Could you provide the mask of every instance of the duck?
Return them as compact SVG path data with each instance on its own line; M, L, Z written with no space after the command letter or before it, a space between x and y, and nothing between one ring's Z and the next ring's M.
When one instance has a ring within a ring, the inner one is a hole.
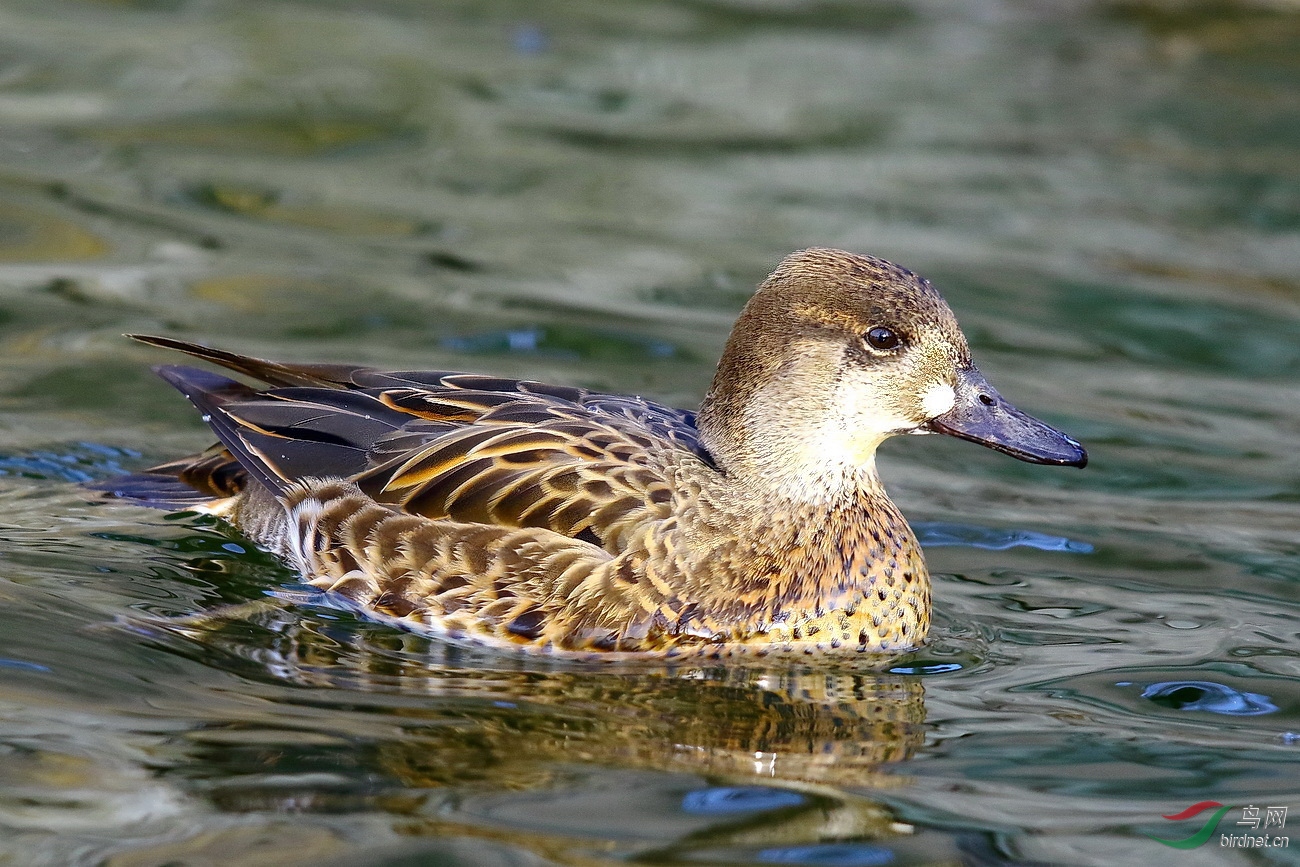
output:
M951 308L929 281L882 258L814 247L788 255L755 291L738 317L698 412L675 409L644 398L479 374L274 362L165 336L127 335L147 345L181 352L258 383L187 365L160 365L153 369L195 405L220 442L205 451L99 484L108 495L159 508L214 514L297 570L306 584L343 606L424 634L496 648L588 659L899 653L923 646L931 624L931 581L917 537L885 491L875 463L879 444L897 434L943 434L982 445L1029 463L1084 467L1088 456L1079 441L1010 405L978 371Z

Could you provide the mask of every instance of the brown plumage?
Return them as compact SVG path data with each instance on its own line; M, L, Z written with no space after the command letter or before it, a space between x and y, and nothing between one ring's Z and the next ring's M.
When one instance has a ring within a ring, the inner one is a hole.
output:
M922 643L930 622L929 577L914 535L881 486L873 461L877 444L895 433L942 431L1034 462L1084 465L1079 444L1011 407L980 377L950 309L929 283L883 260L815 248L788 256L752 298L736 324L698 417L642 399L499 378L442 372L389 372L354 366L279 364L157 336L136 339L196 356L267 383L262 389L189 367L157 368L203 412L222 446L105 485L111 492L160 506L217 513L300 569L306 581L370 613L438 634L554 653L704 654L904 650Z

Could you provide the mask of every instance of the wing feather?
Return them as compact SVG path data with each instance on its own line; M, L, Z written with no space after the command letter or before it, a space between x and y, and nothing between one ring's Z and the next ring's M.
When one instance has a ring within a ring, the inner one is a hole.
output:
M275 492L303 478L348 479L378 502L410 514L465 523L543 529L596 542L614 551L632 525L669 516L674 487L673 467L689 460L713 464L700 442L693 415L639 398L589 392L584 389L447 371L383 371L344 365L292 365L257 359L167 338L143 338L144 342L178 350L265 381L272 387L259 390L227 378L188 368L167 367L159 371L205 413L227 449L164 466L183 479L201 465L201 477L230 483L234 461Z

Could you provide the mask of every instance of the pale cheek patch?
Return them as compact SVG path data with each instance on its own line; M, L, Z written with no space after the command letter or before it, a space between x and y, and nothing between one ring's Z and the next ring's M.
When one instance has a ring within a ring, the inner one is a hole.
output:
M922 396L921 403L922 408L927 418L935 418L951 410L955 404L956 396L954 388L946 383L937 383L926 390Z

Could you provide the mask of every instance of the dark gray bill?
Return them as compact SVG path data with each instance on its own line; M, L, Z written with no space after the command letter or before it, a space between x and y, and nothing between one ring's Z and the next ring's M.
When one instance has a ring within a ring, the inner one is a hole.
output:
M1088 455L1081 444L1057 430L1017 409L1006 401L985 379L974 366L959 372L955 404L951 410L931 420L924 428L980 444L1027 462L1085 467Z

